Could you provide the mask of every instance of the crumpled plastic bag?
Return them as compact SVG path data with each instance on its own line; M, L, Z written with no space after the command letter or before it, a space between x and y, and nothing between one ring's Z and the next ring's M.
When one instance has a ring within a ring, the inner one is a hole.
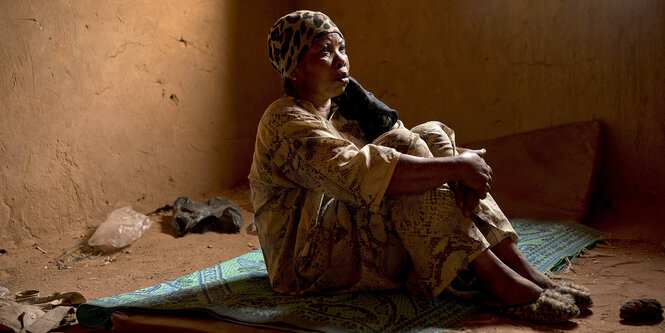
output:
M142 235L152 224L151 219L147 216L133 210L131 206L127 206L114 210L101 225L97 229L90 239L88 240L88 244L92 246L111 246L115 248L121 248L130 245Z

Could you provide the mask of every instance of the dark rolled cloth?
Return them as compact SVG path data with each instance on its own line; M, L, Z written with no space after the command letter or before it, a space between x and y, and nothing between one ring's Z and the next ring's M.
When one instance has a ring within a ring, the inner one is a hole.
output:
M368 91L363 88L354 78L349 77L349 84L347 85L343 94L332 99L339 108L341 115L348 119L357 121L364 134L367 141L371 142L384 133L391 129L398 119L398 112L385 104Z

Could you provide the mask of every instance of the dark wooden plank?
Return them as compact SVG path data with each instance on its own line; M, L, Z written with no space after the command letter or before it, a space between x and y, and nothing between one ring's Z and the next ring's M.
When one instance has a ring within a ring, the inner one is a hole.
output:
M495 139L463 144L459 146L477 149L487 148L485 159L492 168L494 172L491 194L508 217L525 217L543 219L557 219L581 222L586 216L599 167L601 142L601 127L598 121L572 123L550 128L517 134Z

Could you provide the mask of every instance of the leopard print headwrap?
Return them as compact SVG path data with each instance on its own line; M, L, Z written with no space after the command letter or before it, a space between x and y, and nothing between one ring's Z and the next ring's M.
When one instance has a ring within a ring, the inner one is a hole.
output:
M283 78L287 78L294 70L315 39L324 34L331 33L337 33L341 36L343 36L335 24L324 14L320 12L305 10L299 10L286 15L277 20L271 29L268 38L269 59L273 66L280 74Z

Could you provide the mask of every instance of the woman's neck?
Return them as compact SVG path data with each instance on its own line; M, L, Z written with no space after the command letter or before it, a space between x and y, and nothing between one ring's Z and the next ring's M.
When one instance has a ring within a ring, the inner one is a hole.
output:
M328 100L320 104L318 104L310 100L307 100L312 103L316 110L319 114L321 116L325 119L328 119L330 114L331 106L331 99L326 99Z

